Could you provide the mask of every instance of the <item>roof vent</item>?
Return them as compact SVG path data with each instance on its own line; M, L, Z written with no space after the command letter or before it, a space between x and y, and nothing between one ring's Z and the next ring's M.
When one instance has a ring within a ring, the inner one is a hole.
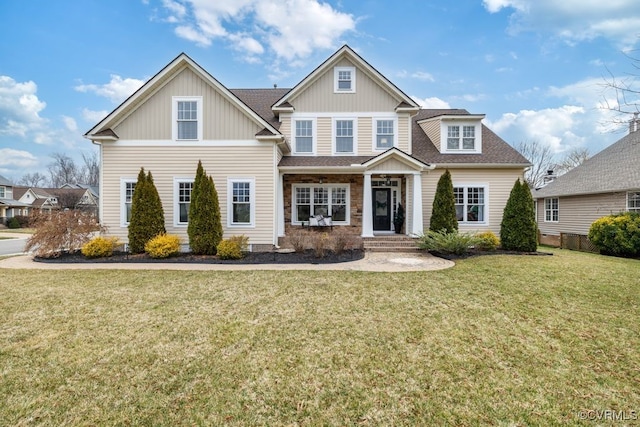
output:
M633 119L630 121L629 126L629 132L630 134L635 132L638 131L638 126L640 121L638 118L638 112L636 112L635 114L634 112Z

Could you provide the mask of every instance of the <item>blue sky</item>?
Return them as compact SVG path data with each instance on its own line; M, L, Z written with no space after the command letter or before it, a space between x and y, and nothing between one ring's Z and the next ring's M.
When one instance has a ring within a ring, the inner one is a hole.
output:
M229 88L291 87L346 42L402 90L428 108L464 108L473 113L486 113L485 123L511 144L534 140L550 146L559 155L575 147L587 147L593 155L623 135L610 131L611 112L598 107L606 100L615 105L613 93L604 90L605 77L624 78L635 71L625 52L637 57L640 38L640 8L636 0L441 0L435 1L329 0L69 0L61 1L0 1L0 109L0 174L16 181L26 173L46 172L51 153L65 153L80 162L83 154L97 149L81 136L143 83L183 51Z

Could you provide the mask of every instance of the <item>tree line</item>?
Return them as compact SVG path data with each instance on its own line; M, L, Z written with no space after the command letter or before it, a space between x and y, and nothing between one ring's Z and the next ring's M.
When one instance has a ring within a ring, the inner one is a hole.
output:
M62 153L54 153L50 155L51 161L48 165L46 174L38 172L28 173L22 176L15 184L29 187L58 188L65 184L85 184L98 187L99 183L100 164L97 152L92 152L88 154L82 153L82 163L76 163L69 155Z

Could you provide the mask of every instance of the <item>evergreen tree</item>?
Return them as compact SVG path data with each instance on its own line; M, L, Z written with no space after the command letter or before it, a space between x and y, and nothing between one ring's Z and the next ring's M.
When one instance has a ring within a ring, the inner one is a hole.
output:
M129 250L132 254L143 253L145 244L150 240L159 234L166 233L164 222L164 215L161 201L153 180L151 172L145 175L144 168L140 169L132 200L130 224L128 228Z
M218 196L213 179L207 176L200 160L199 161L192 190L189 211L189 221L187 230L191 249L194 254L207 255L215 255L217 251L217 246L222 239L223 234Z
M450 172L447 169L438 182L433 204L432 214L430 222L430 230L437 232L444 230L448 233L452 232L458 229L458 223L457 219L453 186Z
M537 249L537 226L535 220L535 215L533 199L528 185L519 179L515 182L504 210L500 233L501 247L506 250L526 252L535 252Z

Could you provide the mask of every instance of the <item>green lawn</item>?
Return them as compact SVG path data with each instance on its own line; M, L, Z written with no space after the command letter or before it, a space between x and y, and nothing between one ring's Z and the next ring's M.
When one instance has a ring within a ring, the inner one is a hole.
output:
M304 272L50 271L0 271L0 418L3 425L429 425L625 425L640 421L581 420L580 411L615 411L616 416L640 417L640 261L557 250L554 256L487 256L460 261L452 270L418 273Z

